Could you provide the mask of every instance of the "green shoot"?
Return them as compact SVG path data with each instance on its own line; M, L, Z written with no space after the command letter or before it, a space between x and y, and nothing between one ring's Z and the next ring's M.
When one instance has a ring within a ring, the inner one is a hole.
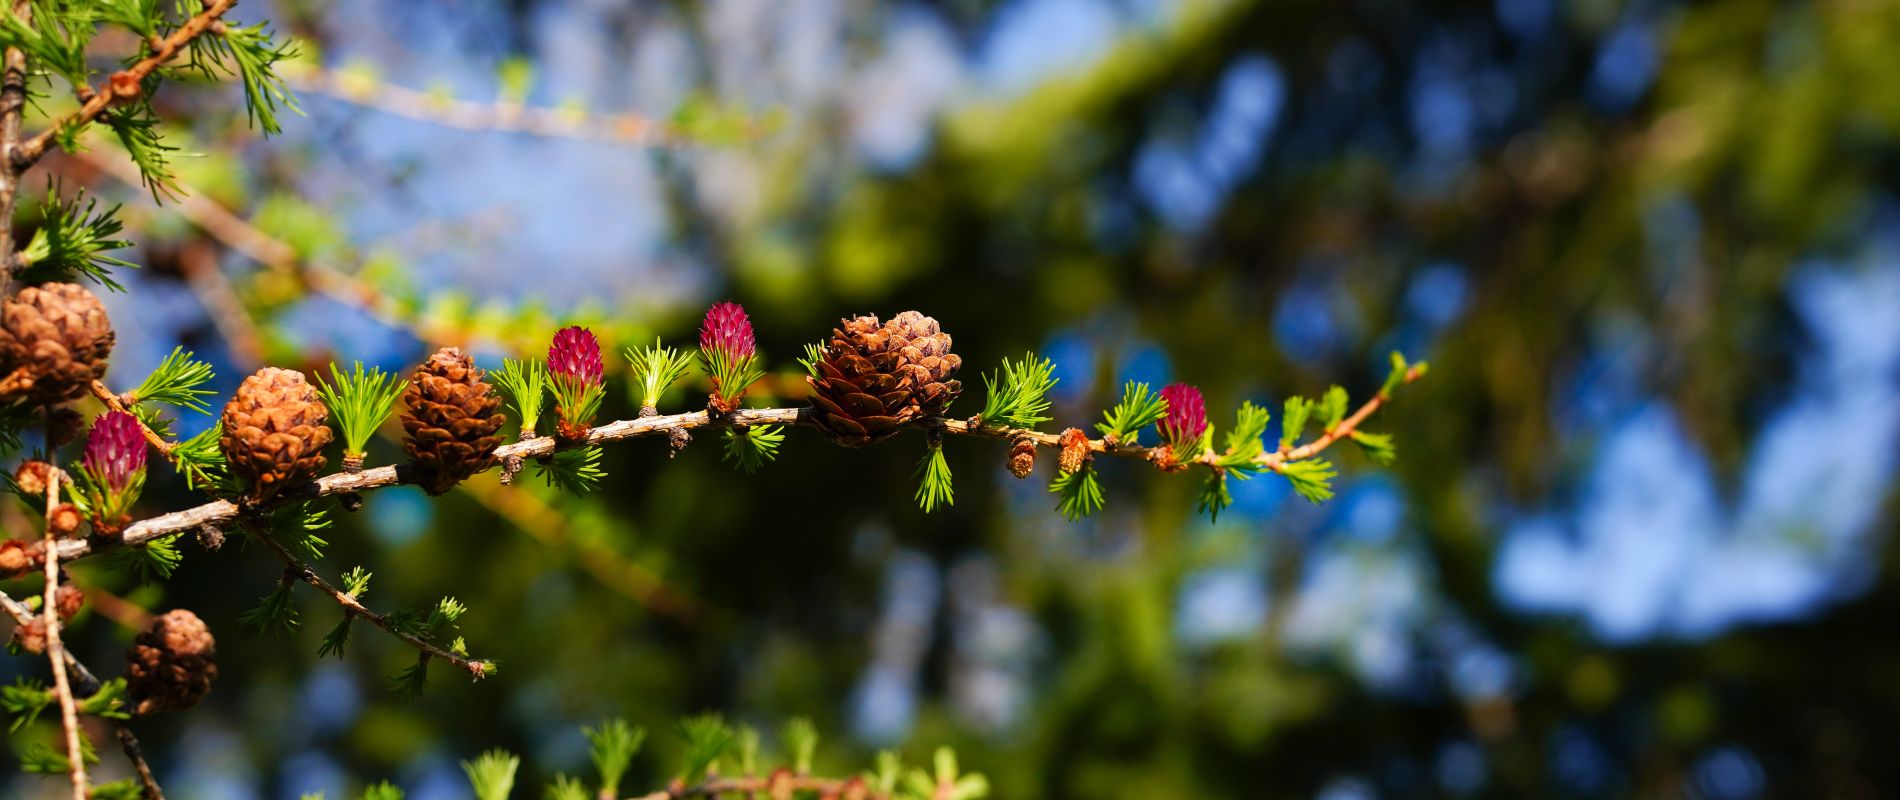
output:
M351 374L340 371L335 363L330 364L330 377L327 381L319 377L316 390L335 418L344 438L346 457L362 458L367 441L389 416L396 400L406 386L403 380L373 367L366 373L361 361L356 361Z
M985 374L983 378L987 393L986 405L981 415L985 423L1027 428L1032 428L1053 418L1045 415L1052 404L1046 395L1058 382L1053 376L1053 364L1048 358L1037 360L1033 353L1026 353L1021 360L1013 363L1008 358L1004 359L999 373Z

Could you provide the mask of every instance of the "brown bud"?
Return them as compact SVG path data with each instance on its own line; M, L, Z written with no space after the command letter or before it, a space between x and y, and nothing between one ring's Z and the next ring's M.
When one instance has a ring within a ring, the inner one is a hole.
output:
M48 517L48 527L55 537L66 538L75 535L84 519L76 506L69 503L62 503L54 508Z
M55 608L60 619L64 622L68 622L79 613L85 603L85 596L83 591L70 584L63 584L55 591Z
M871 800L872 794L868 785L861 776L854 776L843 783L839 790L838 796L842 800Z
M795 793L795 775L789 768L781 766L773 771L768 778L766 784L766 792L770 800L792 800Z
M108 80L108 87L115 101L129 101L137 98L141 91L140 81L137 76L128 71L121 70L111 74Z
M1018 479L1024 479L1029 477L1033 470L1036 454L1036 444L1034 439L1027 436L1015 438L1009 453L1007 467L1010 473Z
M196 536L199 545L208 552L214 552L220 549L224 543L225 537L223 530L214 524L207 523L197 529Z
M52 411L47 420L47 433L55 447L62 446L77 439L86 421L79 412L69 408L61 407Z
M33 567L33 559L27 549L27 543L17 540L0 541L0 580L16 578L25 574Z
M49 477L52 467L46 462L38 460L27 460L22 463L15 473L14 479L21 492L30 497L43 497L47 494Z
M1149 460L1161 471L1171 473L1181 472L1187 469L1188 465L1178 460L1171 447L1164 445L1153 448Z
M1072 474L1082 469L1091 457L1086 433L1079 428L1069 428L1062 432L1059 439L1060 447L1058 466L1062 474Z
M22 651L33 654L40 654L45 652L47 642L46 631L43 618L36 616L25 624L17 627L13 634L13 643Z

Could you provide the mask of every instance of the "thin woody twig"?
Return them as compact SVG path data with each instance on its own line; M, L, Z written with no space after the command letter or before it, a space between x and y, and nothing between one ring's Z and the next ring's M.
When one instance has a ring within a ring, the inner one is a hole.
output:
M58 505L61 479L57 467L48 469L46 513L43 602L42 606L46 653L54 680L55 690L59 703L68 761L68 772L72 787L74 800L87 800L89 793L77 716L77 707L67 669L67 654L60 636L57 594L59 583L59 566L58 549L51 521L53 511ZM49 443L47 457L49 465L53 464L53 453Z
M115 723L115 731L124 753L133 764L140 781L146 800L163 800L163 793L150 766L144 758L140 744L128 725L122 721Z
M193 40L213 29L214 24L236 4L236 0L210 0L202 11L188 19L166 37L154 41L151 54L125 69L112 73L102 88L87 87L80 94L86 98L80 107L54 122L45 130L26 140L10 151L8 160L16 175L30 167L46 154L59 131L88 123L96 119L115 103L136 98L145 79L172 59Z
M592 114L579 109L533 107L510 101L476 102L395 85L360 71L339 71L296 63L280 70L287 85L299 92L324 96L407 119L468 131L518 133L547 138L566 138L635 146L681 146L693 144L688 136L673 125L636 114Z
M343 591L320 576L281 542L269 535L255 536L283 562L294 577L322 591L348 613L365 620L416 649L428 657L442 660L453 664L477 679L484 677L493 669L491 663L485 660L473 659L450 652L416 635L391 624L388 616L371 610L352 595Z
M109 410L122 413L131 413L121 400L102 382L94 379L89 386L90 393L104 404ZM139 427L146 441L168 459L172 459L172 454L175 444L167 440L145 424L143 420L139 420Z

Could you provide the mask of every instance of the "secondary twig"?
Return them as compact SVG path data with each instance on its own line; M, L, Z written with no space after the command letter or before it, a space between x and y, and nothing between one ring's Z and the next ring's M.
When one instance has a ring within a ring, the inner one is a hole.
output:
M146 800L163 800L163 794L153 772L144 757L138 740L127 724L122 721L115 724L115 730L123 751L132 763L139 778Z
M422 638L391 624L387 615L371 610L352 595L343 591L320 576L285 545L269 534L255 536L282 561L296 578L324 592L348 613L365 620L430 657L449 662L478 679L486 676L491 668L486 660L472 659L450 652Z
M89 387L90 393L104 404L109 410L124 413L131 413L117 395L113 394L107 386L98 380L93 380ZM143 420L139 420L139 426L147 442L170 461L175 444L167 440L145 424Z
M203 10L190 18L167 36L154 42L152 53L129 67L111 74L103 88L86 87L85 99L79 108L52 123L47 129L24 141L10 152L9 162L16 172L22 172L35 163L44 155L60 131L91 122L106 111L114 102L126 99L120 89L127 87L134 97L145 79L173 58L194 39L210 30L213 24L236 4L236 0L210 0Z
M635 146L680 146L692 144L690 138L674 126L637 114L592 114L580 109L534 107L511 101L476 102L387 83L367 74L296 64L279 69L287 85L299 92L320 95L407 119L468 131L518 133L547 138L566 138ZM748 127L748 134L757 134L757 125Z
M89 794L77 715L77 706L67 671L67 655L60 636L60 623L56 596L59 585L59 566L58 549L51 521L53 510L58 506L61 477L55 465L48 470L46 511L47 519L43 541L45 546L42 621L44 627L46 651L60 708L68 760L68 772L72 786L74 800L86 800ZM49 465L55 464L52 449L49 445L47 455Z

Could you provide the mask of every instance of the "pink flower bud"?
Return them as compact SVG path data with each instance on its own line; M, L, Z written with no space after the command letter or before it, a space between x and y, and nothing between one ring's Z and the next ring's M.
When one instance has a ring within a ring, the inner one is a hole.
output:
M1178 383L1166 387L1159 393L1168 406L1166 415L1157 424L1157 428L1164 440L1171 446L1187 445L1198 441L1207 427L1206 409L1201 391L1193 385Z
M582 326L572 326L556 332L548 351L547 364L550 374L558 381L563 380L584 385L600 385L603 381L604 364L598 340L592 332Z
M120 411L107 411L94 421L84 449L83 462L86 468L114 492L122 491L146 468L147 446L140 423L132 414Z
M700 348L710 353L717 352L727 359L736 361L754 356L756 349L754 332L748 316L741 305L729 302L722 302L712 306L705 316L700 333Z

